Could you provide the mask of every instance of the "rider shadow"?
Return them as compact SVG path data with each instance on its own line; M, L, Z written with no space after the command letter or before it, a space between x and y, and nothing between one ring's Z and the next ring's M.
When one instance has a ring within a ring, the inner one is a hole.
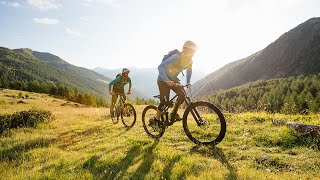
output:
M121 136L127 133L130 129L128 128L123 129L120 133L119 133L115 135L112 136L113 138Z
M139 166L132 176L133 179L143 179L150 170L151 169L151 165L155 159L155 155L152 152L159 142L155 141L152 145L145 149L143 147L144 144L138 143L134 145L126 152L126 156L118 162L109 162L100 160L101 155L94 155L83 164L83 168L89 170L94 177L94 179L122 179L127 173L128 168L136 163L140 159L144 160Z
M120 162L114 163L108 161L104 161L100 159L103 155L94 155L83 164L83 168L89 170L92 175L93 175L94 179L121 179L121 177L123 177L127 170L133 162L135 157L139 156L140 152L140 147L138 146L133 146L128 150L126 155Z
M226 178L224 178L229 180L238 179L237 171L228 161L224 153L220 148L216 147L205 148L205 149L198 145L191 148L190 152L192 153L196 153L200 154L204 156L211 157L213 157L219 160L221 164L225 166L228 170L229 172Z
M131 179L144 179L146 175L151 169L153 163L156 158L156 156L154 152L153 151L157 145L158 145L159 141L158 139L155 139L153 144L144 150L144 154L142 156L142 162L137 169L133 174L131 177Z
M174 156L168 163L165 167L163 171L163 177L166 179L171 179L172 171L172 170L175 166L180 160L181 159L181 155L176 155L178 156ZM183 179L183 177L179 178L182 179Z

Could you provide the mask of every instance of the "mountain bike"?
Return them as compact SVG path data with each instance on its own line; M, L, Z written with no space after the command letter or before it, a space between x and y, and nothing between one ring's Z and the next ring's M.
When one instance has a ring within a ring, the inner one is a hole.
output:
M183 121L182 121L184 130L189 139L196 144L203 145L216 145L222 141L225 135L226 131L226 122L225 118L220 109L210 102L202 101L193 102L186 92L186 85L175 84L182 89L185 96L184 101L186 105L186 108L183 115ZM177 122L174 117L169 117L169 108L173 107L176 102L177 104L178 95L176 95L165 103L161 109L162 111L160 120L156 120L155 117L157 113L157 107L152 105L147 106L143 111L142 116L142 120L144 129L149 136L153 138L159 138L165 133L165 129ZM159 94L158 96L153 96L156 98L160 98Z
M122 94L118 93L117 94L119 97L114 109L114 114L112 115L111 113L111 118L114 124L117 124L119 120L120 117L122 121L125 127L129 128L133 127L136 121L136 112L134 108L130 103L126 103L124 98Z

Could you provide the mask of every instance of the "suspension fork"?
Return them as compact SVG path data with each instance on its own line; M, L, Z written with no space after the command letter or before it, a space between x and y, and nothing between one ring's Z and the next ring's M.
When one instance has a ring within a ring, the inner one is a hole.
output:
M189 97L186 97L185 101L188 106L190 109L190 111L193 117L198 125L201 125L200 118L201 120L201 117L199 113L195 107L194 109L192 105L193 103Z
M197 124L199 124L198 118L200 118L200 116L196 109L193 109L192 106L193 102L192 102L190 97L188 96L187 95L187 94L184 88L182 88L182 90L184 94L185 97L184 101L186 102L188 108L189 106L191 113L195 120L196 120Z

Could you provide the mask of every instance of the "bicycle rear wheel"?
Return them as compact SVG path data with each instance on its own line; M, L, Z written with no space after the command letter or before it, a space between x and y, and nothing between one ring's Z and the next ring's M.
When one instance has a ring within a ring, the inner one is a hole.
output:
M125 105L124 103L124 107L121 115L122 123L123 123L125 127L129 128L133 127L136 121L136 112L134 108L131 104L126 103Z
M225 135L226 131L226 122L224 117L220 110L214 105L208 102L198 101L200 102L195 102L185 110L183 122L183 127L186 134L190 140L196 144L209 145L215 145L222 141Z
M157 107L155 106L149 105L151 106L148 106L143 110L142 117L143 126L145 131L150 137L155 138L159 138L163 135L165 130L164 126L161 121L156 121L155 122L154 117L156 117L157 111Z

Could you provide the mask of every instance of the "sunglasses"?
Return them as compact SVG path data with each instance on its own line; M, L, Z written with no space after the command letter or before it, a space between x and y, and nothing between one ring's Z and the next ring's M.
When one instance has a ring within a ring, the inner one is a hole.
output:
M190 51L194 51L195 53L196 49L187 47L184 47L183 50Z

